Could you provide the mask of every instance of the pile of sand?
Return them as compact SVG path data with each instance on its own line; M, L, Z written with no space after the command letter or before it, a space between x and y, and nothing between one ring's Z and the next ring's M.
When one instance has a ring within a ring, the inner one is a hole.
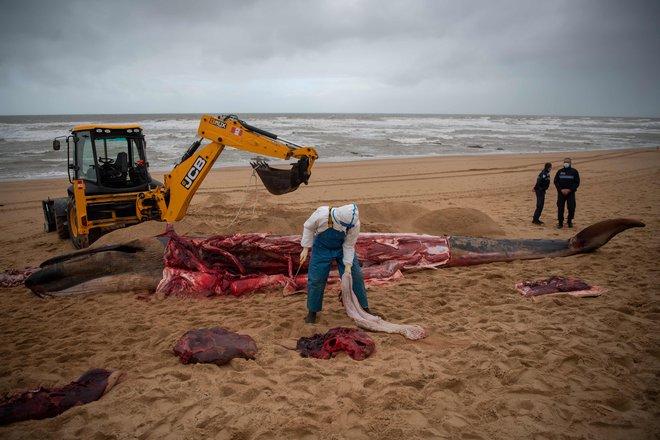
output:
M412 223L416 232L434 235L469 236L482 237L501 237L505 236L504 230L492 219L485 213L473 208L446 208L429 212L416 218Z

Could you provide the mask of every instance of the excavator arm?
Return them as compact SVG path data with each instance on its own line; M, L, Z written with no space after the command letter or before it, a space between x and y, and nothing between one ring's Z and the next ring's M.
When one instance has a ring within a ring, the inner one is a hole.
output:
M181 220L186 214L190 201L215 162L226 146L266 156L289 160L297 158L297 163L293 164L291 170L284 170L272 168L263 161L252 162L252 166L261 178L264 185L271 193L278 195L294 191L302 183L307 184L311 173L311 169L318 156L314 148L301 146L280 138L276 135L247 124L234 115L218 117L203 114L198 129L199 140L195 141L184 155L181 161L165 178L164 185L151 191L139 194L136 209L140 220L156 219L169 222ZM208 144L200 148L203 139L210 140Z

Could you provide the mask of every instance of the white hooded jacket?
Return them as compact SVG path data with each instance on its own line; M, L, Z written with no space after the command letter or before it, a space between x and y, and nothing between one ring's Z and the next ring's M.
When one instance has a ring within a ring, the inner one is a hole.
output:
M355 253L355 245L359 236L360 228L359 213L356 204L351 204L335 208L332 207L333 229L342 232L346 232L346 236L343 243L343 264L352 264ZM328 229L329 206L320 206L305 222L301 242L301 247L312 248L314 237ZM348 228L341 223L353 226Z

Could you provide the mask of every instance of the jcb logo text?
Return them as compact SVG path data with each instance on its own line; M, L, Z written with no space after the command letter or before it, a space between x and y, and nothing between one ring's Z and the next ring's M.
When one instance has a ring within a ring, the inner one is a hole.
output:
M189 170L181 183L185 187L183 188L189 189L197 178L207 162L204 158L200 156L195 161L192 166Z

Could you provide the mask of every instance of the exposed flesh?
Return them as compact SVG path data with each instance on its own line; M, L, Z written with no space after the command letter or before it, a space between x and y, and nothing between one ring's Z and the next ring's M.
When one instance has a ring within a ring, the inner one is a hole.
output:
M255 342L249 335L240 335L236 333L228 331L222 328L214 327L216 328L192 330L185 333L177 343L173 350L176 355L180 357L182 363L186 364L193 363L212 363L220 366L228 363L234 358L238 357L246 359L254 359L257 351L257 347Z
M124 379L124 373L115 370L93 369L85 373L77 380L62 387L52 388L39 388L11 397L0 403L0 425L31 419L42 419L54 417L75 406L85 404L97 400Z
M307 262L302 266L300 274L296 275L301 248L299 236L278 236L266 234L239 234L199 238L189 238L172 234L166 249L163 277L156 290L160 296L183 296L206 297L228 294L237 296L260 288L278 286L291 291L304 289L307 283ZM361 234L356 245L356 252L361 262L363 274L368 285L395 279L401 276L401 269L416 270L444 265L450 259L447 238L412 234ZM338 272L334 270L330 273L329 282L339 282Z

